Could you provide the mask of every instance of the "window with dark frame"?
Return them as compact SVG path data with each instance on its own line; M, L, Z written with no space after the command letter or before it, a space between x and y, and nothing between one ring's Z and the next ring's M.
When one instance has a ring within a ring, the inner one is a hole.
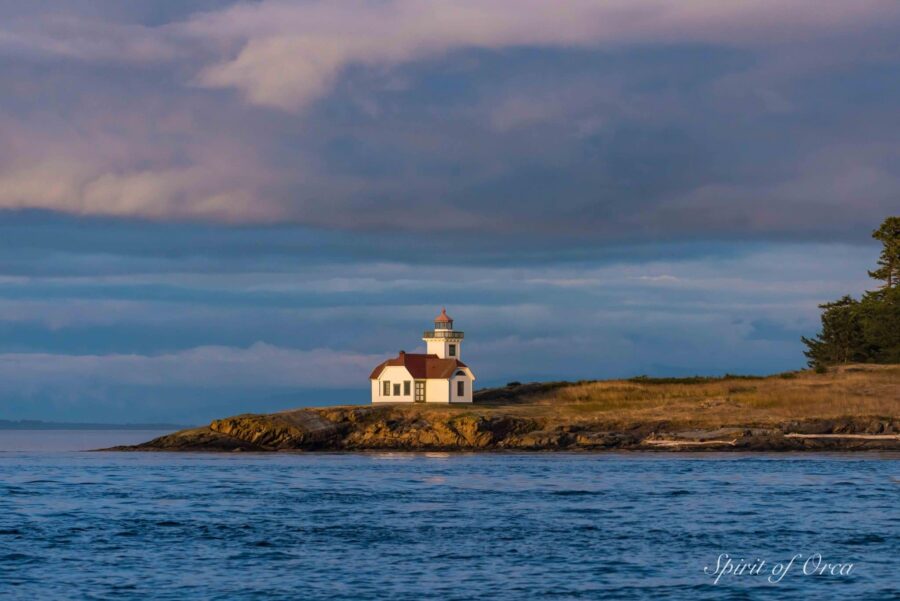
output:
M382 392L383 396L390 396L391 386L390 382L388 381L384 381L383 384L383 388Z
M404 396L406 396L410 395L411 391L411 382L409 381L404 381L403 388L403 392Z
M451 357L455 357L456 355L456 345L454 344L450 344L449 347L449 356Z
M393 395L396 396L400 396L401 385L398 383L394 384L393 385Z
M457 396L464 396L465 394L465 382L463 381L457 381Z

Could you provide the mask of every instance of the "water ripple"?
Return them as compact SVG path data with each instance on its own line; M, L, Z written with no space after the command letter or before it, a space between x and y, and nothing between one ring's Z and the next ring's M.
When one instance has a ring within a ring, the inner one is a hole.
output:
M897 460L856 457L699 456L551 454L424 455L410 454L311 454L250 456L47 453L4 453L0 458L0 598L169 599L501 599L754 599L834 596L831 586L848 598L888 598L893 592L900 527L897 512ZM722 554L779 561L798 553L820 553L830 561L854 561L855 576L843 579L790 577L775 589L761 578L714 585L702 569Z

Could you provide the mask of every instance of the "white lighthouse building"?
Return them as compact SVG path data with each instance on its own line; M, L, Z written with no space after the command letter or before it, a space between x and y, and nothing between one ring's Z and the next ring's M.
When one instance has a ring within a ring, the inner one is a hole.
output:
M453 321L443 308L434 321L434 329L424 332L423 339L426 343L426 354L417 354L400 351L397 357L385 361L377 366L370 376L372 403L426 402L431 403L472 403L474 375L467 365L461 361L461 349L464 333L453 328Z

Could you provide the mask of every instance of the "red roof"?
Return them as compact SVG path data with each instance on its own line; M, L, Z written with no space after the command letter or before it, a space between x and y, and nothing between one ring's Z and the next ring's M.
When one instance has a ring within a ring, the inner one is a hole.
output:
M437 322L452 322L452 318L451 318L447 315L446 310L445 308L442 308L441 313L440 315L436 317L434 321Z
M451 377L457 368L467 368L466 364L455 358L440 359L436 354L414 354L401 352L397 357L385 361L377 366L370 375L370 379L377 379L386 366L404 366L415 379L446 379Z

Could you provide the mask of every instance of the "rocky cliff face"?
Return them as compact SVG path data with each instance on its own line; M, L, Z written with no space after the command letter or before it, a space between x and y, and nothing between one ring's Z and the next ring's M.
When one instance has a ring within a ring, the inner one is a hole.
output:
M208 427L177 432L133 447L121 447L115 450L235 451L372 450L643 450L752 450L775 451L800 450L900 450L900 422L895 418L853 418L786 422L773 427L727 427L699 430L672 427L665 422L657 422L610 425L594 421L565 421L557 419L531 417L512 408L501 410L476 407L441 409L403 406L343 407L298 410L272 414L241 415L213 421Z

